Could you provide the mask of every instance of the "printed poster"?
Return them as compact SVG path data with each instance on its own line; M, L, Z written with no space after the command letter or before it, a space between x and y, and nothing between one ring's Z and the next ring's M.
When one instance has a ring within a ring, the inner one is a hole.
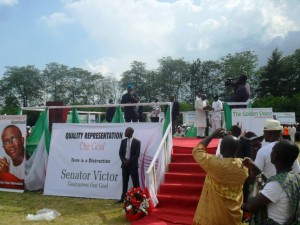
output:
M237 125L238 123L241 128L242 128L242 132L245 131L250 131L255 133L259 136L263 135L263 130L266 119L273 119L273 117L272 108L235 108L237 109L232 109L232 125Z
M281 124L296 124L296 119L295 112L273 112L273 118L280 121Z
M25 146L26 142L26 119L28 118L24 115L1 115L0 118L1 146L0 144L0 190L3 191L24 192L24 189L25 170L26 154Z
M145 185L145 174L162 139L163 123L114 123L92 124L53 124L53 125L50 149L48 161L44 193L46 195L51 195L81 197L108 199L120 199L122 191L122 178L121 161L119 155L119 151L121 140L125 138L124 133L126 128L130 126L135 130L133 136L141 141L141 150L139 160L139 168L140 184L144 189ZM130 178L128 190L133 186Z

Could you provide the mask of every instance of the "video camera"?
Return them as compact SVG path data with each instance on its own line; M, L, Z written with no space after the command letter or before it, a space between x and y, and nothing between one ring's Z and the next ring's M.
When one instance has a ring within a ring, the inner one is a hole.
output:
M228 87L233 87L235 90L238 86L238 84L239 78L237 77L235 78L227 78L225 82L225 86Z

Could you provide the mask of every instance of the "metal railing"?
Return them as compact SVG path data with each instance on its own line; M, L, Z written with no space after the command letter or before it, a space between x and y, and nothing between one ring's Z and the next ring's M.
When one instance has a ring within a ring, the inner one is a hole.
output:
M157 192L161 183L164 182L164 178L165 174L168 169L168 166L171 161L171 153L173 145L172 144L172 134L171 123L169 123L161 142L156 152L148 169L146 173L145 182L148 189L152 198L153 202L156 207L157 203L158 205Z

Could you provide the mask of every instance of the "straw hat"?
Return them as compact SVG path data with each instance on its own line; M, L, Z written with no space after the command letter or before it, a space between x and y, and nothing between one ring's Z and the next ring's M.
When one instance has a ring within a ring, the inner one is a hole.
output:
M280 121L272 119L267 119L264 126L264 131L275 131L282 130L282 126L280 125Z

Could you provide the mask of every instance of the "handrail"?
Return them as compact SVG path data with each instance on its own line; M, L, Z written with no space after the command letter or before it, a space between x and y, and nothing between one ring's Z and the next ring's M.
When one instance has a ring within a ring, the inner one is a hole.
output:
M33 107L21 107L21 110L39 110L48 108L49 109L54 109L71 108L91 108L108 107L114 107L123 106L121 107L128 106L145 106L162 105L168 105L171 103L169 102L152 102L150 103L137 103L115 104L108 104L90 105L77 105L59 106L51 106Z
M168 130L170 129L171 125L172 124L169 124L165 133L159 146L157 149L159 150L157 151L156 152L150 165L146 173L147 173L151 172L151 168L154 167L155 163L156 159L157 161L158 155L159 155L161 150L168 135Z
M234 105L248 105L251 101L251 99L249 99L245 102L226 102L227 104L231 106Z
M145 182L148 189L153 202L155 206L158 204L157 193L158 189L160 185L164 180L164 176L166 171L167 171L167 167L171 160L172 140L171 123L169 123L169 124L164 135L160 144L154 156L146 173ZM157 170L155 166L157 159L161 159L158 161ZM161 157L160 155L163 150L163 154Z

